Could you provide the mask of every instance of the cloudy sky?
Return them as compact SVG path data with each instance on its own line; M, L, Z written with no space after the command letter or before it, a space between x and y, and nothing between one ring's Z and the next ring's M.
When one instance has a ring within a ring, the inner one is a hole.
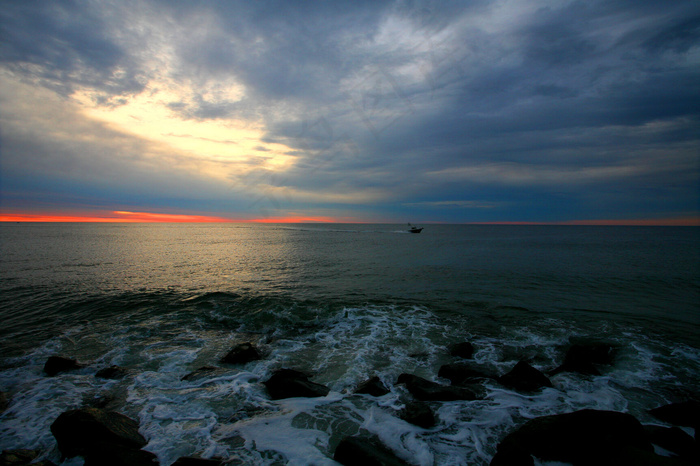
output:
M107 218L129 220L263 220L405 222L697 222L700 217L700 3L696 0L567 0L272 2L146 0L100 1L7 1L0 7L0 211L6 218Z

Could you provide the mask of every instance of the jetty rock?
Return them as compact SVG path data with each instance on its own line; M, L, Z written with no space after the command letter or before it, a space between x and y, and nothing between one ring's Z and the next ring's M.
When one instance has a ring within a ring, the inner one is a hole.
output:
M89 407L64 412L54 421L50 428L56 440L60 451L64 457L83 456L86 465L104 465L108 466L135 465L157 465L156 456L149 452L141 450L147 443L146 439L138 432L138 422L120 413Z
M491 462L491 466L509 466L534 465L533 456L542 461L555 461L572 463L574 466L585 465L664 464L654 461L660 458L653 453L653 448L647 437L643 427L636 418L629 414L617 412L586 409L570 413L540 417L530 420L515 431L509 434L499 443L496 454Z
M600 371L596 367L596 365L612 365L617 351L617 347L606 343L596 342L591 343L580 343L574 344L567 350L564 361L561 365L552 372L552 375L565 371L572 372L576 372L587 375L600 375Z
M391 393L381 381L378 376L375 376L358 385L354 392L360 394L368 394L375 397L379 397Z
M48 460L44 460L36 462L32 462L40 456L40 452L36 450L24 449L16 449L14 450L4 450L0 456L0 466L23 466L31 464L33 466L56 466L55 463Z
M403 420L407 422L418 426L427 429L434 427L437 422L433 411L427 403L422 401L413 401L406 403L405 407L400 412L399 417Z
M208 459L193 457L180 457L170 466L220 466L224 464L222 460L216 459Z
M540 371L536 369L526 362L520 360L512 370L497 379L498 382L505 386L518 391L533 392L546 387L552 387L551 381Z
M449 347L451 355L457 357L465 359L472 359L474 351L474 348L471 342L462 342L460 343L454 344Z
M99 370L95 375L95 377L100 378L114 380L121 379L125 377L128 373L127 369L114 365L110 366L110 367Z
M655 408L649 411L650 414L658 419L668 423L680 426L691 427L695 429L695 436L697 441L698 433L700 429L700 402L692 400L676 403L672 403Z
M467 363L456 363L442 365L438 372L438 376L450 380L453 385L459 385L479 383L480 382L487 379L494 379L498 378L496 374L487 371Z
M440 401L475 400L480 398L480 395L474 390L464 387L442 385L428 380L415 375L403 373L398 378L397 383L405 385L407 390L418 400L423 401Z
M695 464L700 464L700 447L693 437L678 427L666 427L654 425L645 425L644 428L651 443L673 453L682 459Z
M259 352L255 346L249 342L248 342L235 345L225 356L221 358L221 363L234 364L244 364L252 361L261 359Z
M0 391L0 414L2 414L9 406L10 402L5 392Z
M276 400L280 399L298 397L322 397L327 395L331 390L326 386L309 381L307 375L301 372L290 369L280 369L275 372L267 381L263 382L272 399Z
M333 459L340 464L347 466L407 466L409 464L398 457L375 436L369 437L354 436L350 437L346 437L340 442L336 448Z
M47 375L52 377L62 372L74 370L79 369L83 367L83 365L79 364L76 360L60 356L50 356L47 360L44 366L43 370Z

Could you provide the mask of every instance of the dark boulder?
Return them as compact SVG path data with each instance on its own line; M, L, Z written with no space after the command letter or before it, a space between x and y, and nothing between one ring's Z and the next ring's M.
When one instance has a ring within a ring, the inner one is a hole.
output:
M375 376L358 385L359 386L355 389L355 393L362 394L368 394L372 396L379 397L388 394L390 392L377 376Z
M339 463L348 466L405 466L409 464L398 457L375 436L367 437L353 436L344 438L338 445L335 451L333 459Z
M139 426L137 422L119 413L88 407L64 412L53 423L50 428L64 457L81 456L85 458L85 464L124 465L131 464L135 465L152 464L156 456L151 453L140 450L147 443L145 439L138 431Z
M554 370L551 374L556 374L563 371L576 372L587 375L601 375L595 365L611 365L614 361L616 350L614 346L604 343L587 343L585 344L574 344L567 351L563 364Z
M451 356L453 356L462 358L467 359L471 359L473 356L474 348L471 342L463 342L459 343L449 346Z
M656 445L679 456L680 458L700 464L700 450L695 440L691 436L681 429L677 427L667 427L652 425L645 425L644 428L651 443Z
M263 383L266 387L272 399L279 399L295 397L322 397L327 395L330 390L326 386L309 381L307 375L301 372L290 369L280 369L273 374L267 381Z
M409 392L417 399L421 401L444 401L467 400L475 400L480 398L479 394L471 388L442 385L411 374L403 374L399 375L397 383L404 384Z
M221 460L217 459L208 459L193 457L180 457L170 466L220 466L224 464Z
M551 381L541 372L530 365L526 362L520 360L512 370L497 379L500 384L518 391L533 392L545 387L552 387Z
M444 365L439 369L438 376L450 380L453 385L458 385L478 383L486 379L493 379L497 377L495 375L474 367L468 364L462 363L458 363L454 364L448 364Z
M400 411L399 416L402 420L426 429L428 429L435 426L436 422L435 415L430 407L426 402L418 401L407 402L404 408Z
M109 379L114 380L124 378L129 372L125 369L115 365L110 366L110 367L99 370L94 376L98 378Z
M232 348L221 360L222 363L233 364L242 364L261 359L261 357L256 347L251 343L248 342L239 344Z
M4 450L0 455L0 466L23 466L31 464L33 466L55 466L55 463L48 460L33 462L40 454L40 452L36 450L24 449L16 449L14 450Z
M84 466L158 466L159 463L156 455L148 451L131 448L126 448L120 445L114 444L103 444L83 458L85 458Z
M9 406L9 400L5 392L0 392L0 414L2 414Z
M491 463L492 466L504 465L515 466L533 464L532 456L544 461L554 461L569 462L576 466L581 465L599 465L632 464L623 459L633 451L637 451L646 456L653 453L653 448L647 437L641 424L631 415L612 411L582 410L566 414L547 416L532 419L506 437L498 446L498 450Z
M696 439L697 437L697 432L700 428L700 402L691 400L689 401L668 404L651 410L648 412L658 419L668 423L680 426L693 427L696 431Z
M61 372L79 369L84 367L75 360L59 356L50 356L47 360L44 366L44 372L50 376L54 376Z

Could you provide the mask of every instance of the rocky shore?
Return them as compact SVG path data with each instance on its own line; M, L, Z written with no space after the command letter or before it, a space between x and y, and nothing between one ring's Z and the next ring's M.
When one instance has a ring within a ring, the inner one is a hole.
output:
M491 466L535 465L535 460L564 462L576 465L687 465L700 464L697 434L700 423L700 403L697 399L661 406L648 412L660 423L644 425L629 413L587 409L529 419L500 440ZM400 374L394 384L405 387L404 408L397 414L401 419L424 429L430 429L439 422L435 409L443 402L462 400L470 401L483 399L486 394L485 380L522 393L534 393L553 385L549 377L562 372L576 372L589 376L600 375L599 368L615 363L616 346L600 342L574 344L569 347L559 367L545 374L523 359L504 375L491 373L472 360L473 346L467 341L449 348L453 362L442 366L436 376L451 383L439 383L408 373ZM50 426L62 459L84 457L85 465L136 466L158 464L157 456L143 449L149 441L140 434L138 421L104 407L92 405L63 412ZM343 465L411 465L410 459L401 458L376 437L359 435L343 438L334 450L333 459ZM330 388L313 381L313 376L291 368L279 368L262 384L271 400L299 397L324 397L330 393ZM246 364L262 358L264 353L247 341L234 347L218 361L225 366ZM0 465L54 464L34 450L5 450L0 456ZM74 359L51 355L44 367L45 376L54 377L63 372L77 370L86 367ZM381 397L392 391L377 377L372 377L356 386L352 393L370 397ZM181 466L240 464L235 458L207 458L181 457L173 465ZM129 374L126 368L111 366L98 371L94 377L117 380ZM182 381L193 381L227 368L203 366L182 377ZM11 396L0 392L0 411L5 409L12 403Z

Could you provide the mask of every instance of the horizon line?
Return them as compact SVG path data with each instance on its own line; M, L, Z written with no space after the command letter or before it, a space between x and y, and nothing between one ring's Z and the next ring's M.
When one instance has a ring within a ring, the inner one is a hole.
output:
M6 214L0 213L0 222L7 223L311 223L330 223L382 224L380 223L400 224L405 222L394 222L360 221L356 219L321 216L292 215L284 217L277 217L246 219L235 219L211 215L171 214L144 212L118 211L112 211L108 214L101 215L87 214ZM596 226L700 226L700 216L679 217L648 219L595 219L548 221L494 221L464 222L426 221L413 223L434 224L495 225L576 225L583 226L587 225Z

